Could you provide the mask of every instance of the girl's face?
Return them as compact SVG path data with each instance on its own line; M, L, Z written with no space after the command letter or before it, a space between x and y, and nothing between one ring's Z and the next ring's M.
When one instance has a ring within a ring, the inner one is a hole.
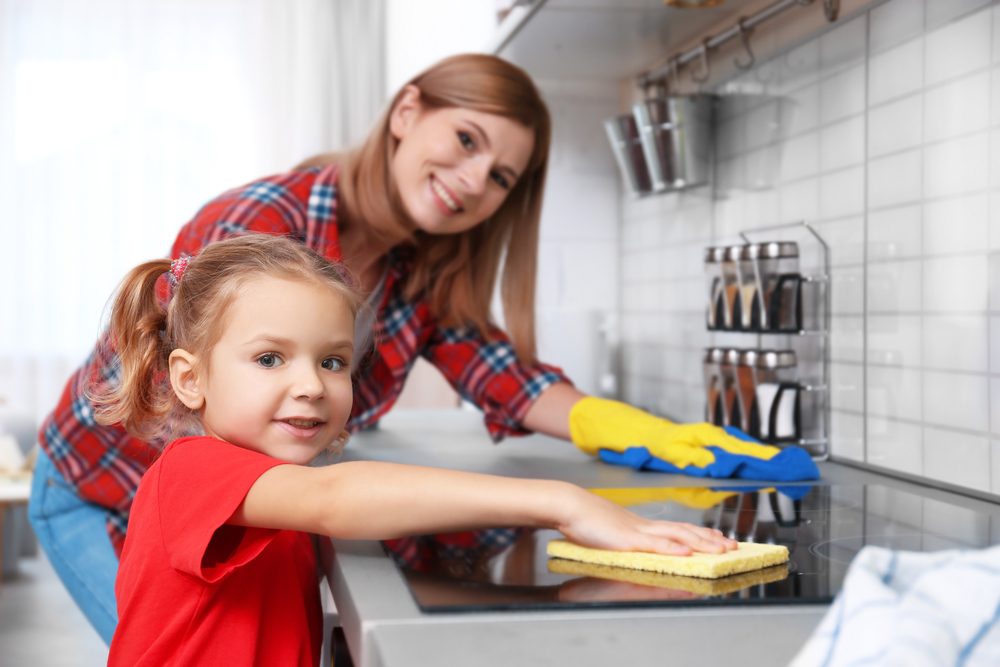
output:
M195 367L187 381L174 375L174 357L188 354L177 350L171 356L171 380L181 401L198 412L207 435L295 464L307 464L334 441L344 428L352 407L351 365L353 354L354 319L348 305L333 290L316 282L262 277L249 282L230 308L228 325L210 354L209 364ZM190 390L194 402L186 399Z
M393 180L408 215L417 228L432 234L446 234L463 232L484 221L494 214L527 168L534 146L534 131L512 119L459 107L427 108L421 104L419 89L410 85L390 114L390 131L399 142L390 165Z

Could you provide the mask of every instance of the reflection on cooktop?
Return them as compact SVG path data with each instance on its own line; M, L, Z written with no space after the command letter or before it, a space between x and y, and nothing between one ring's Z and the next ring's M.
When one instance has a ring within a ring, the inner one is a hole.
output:
M643 516L660 520L682 521L715 527L735 540L787 545L791 560L784 565L716 580L707 580L577 563L546 556L547 541L561 536L555 531L510 528L474 531L394 540L385 542L422 612L449 612L620 607L797 604L829 603L840 588L850 561L863 546L872 545L915 551L933 551L952 548L980 548L1000 543L1000 508L995 516L879 485L853 486L827 486L655 489L611 489L594 491Z

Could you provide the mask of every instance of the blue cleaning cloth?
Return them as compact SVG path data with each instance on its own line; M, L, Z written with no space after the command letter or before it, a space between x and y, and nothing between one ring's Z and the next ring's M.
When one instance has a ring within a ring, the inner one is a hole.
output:
M716 461L704 467L688 466L682 469L666 461L653 456L645 446L629 447L623 453L601 448L599 455L602 461L614 465L626 466L639 470L647 470L669 473L677 473L699 477L752 479L766 481L797 481L818 479L820 474L816 464L805 450L796 446L787 447L770 459L763 459L746 455L733 454L715 446L708 446L704 448L713 453ZM758 442L735 427L724 427L727 433L739 439L750 442Z

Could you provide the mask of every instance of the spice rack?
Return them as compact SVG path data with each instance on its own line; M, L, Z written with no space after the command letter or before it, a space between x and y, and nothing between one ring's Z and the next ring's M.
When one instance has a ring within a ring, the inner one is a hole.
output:
M817 461L829 458L830 392L829 376L831 305L828 245L811 225L804 221L740 232L744 245L707 248L705 260L710 295L705 325L715 336L715 346L705 351L704 366L708 421L718 424L736 426L764 442L778 446L799 445L808 450Z

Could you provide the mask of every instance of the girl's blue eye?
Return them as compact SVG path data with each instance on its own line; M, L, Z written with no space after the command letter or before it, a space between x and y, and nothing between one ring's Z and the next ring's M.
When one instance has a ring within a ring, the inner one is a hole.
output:
M337 371L341 370L344 366L344 362L340 359L336 358L326 358L322 363L322 368L333 371Z
M469 134L460 131L458 133L458 137L463 147L469 150L471 150L476 146Z
M274 354L265 354L258 357L256 361L261 366L265 368L273 368L281 364L280 358Z
M495 171L490 174L492 179L499 185L504 189L509 189L509 183L503 175Z

